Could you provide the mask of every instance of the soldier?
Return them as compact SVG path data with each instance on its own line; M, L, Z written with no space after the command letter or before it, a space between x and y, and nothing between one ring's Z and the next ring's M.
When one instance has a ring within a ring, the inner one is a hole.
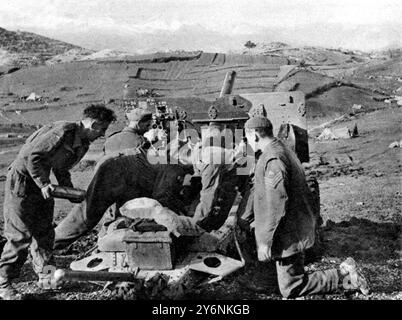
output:
M152 117L152 113L144 109L137 108L132 110L126 114L126 118L129 120L129 124L125 128L120 131L116 132L112 134L106 139L104 147L104 153L107 154L118 151L122 151L126 149L130 149L139 147L148 141L144 138L144 134L150 129L151 125Z
M177 196L182 186L183 178L187 172L186 168L179 165L153 164L149 161L147 151L142 148L128 149L120 152L112 153L103 157L96 166L94 175L87 189L86 199L82 203L75 205L68 215L58 225L55 229L55 236L54 249L59 250L65 248L92 229L98 224L108 207L115 204L118 209L126 202L132 199L140 197L148 197L158 200L161 204L178 213L184 208ZM175 170L166 170L167 166L175 166Z
M295 153L273 136L273 130L271 122L266 117L256 116L249 119L245 125L247 139L252 149L262 151L256 166L255 177L254 211L255 217L255 234L259 261L266 262L272 260L276 261L276 266L280 291L284 297L289 298L312 294L324 294L334 291L340 287L359 290L364 294L368 294L368 285L366 280L359 270L353 258L349 258L342 262L339 269L331 269L307 274L304 269L304 251L314 245L316 219L313 212L311 194L308 188L303 168Z
M80 161L87 151L91 142L104 135L110 123L116 120L114 112L100 105L92 105L83 110L83 120L77 123L61 121L46 125L32 134L27 140L14 161L8 169L7 179L5 187L4 216L4 235L7 240L0 259L0 298L5 299L16 299L20 296L11 284L11 280L18 277L21 269L27 257L30 246L34 271L39 275L38 285L42 285L45 275L44 267L52 262L52 249L54 237L53 222L54 201L51 194L54 188L50 181L50 171L54 173L59 185L73 187L69 170Z
M194 213L193 220L202 228L209 232L220 228L225 221L232 206L238 191L242 191L248 179L248 175L242 175L237 171L239 167L244 166L245 162L242 152L242 146L233 149L233 136L234 128L222 121L218 121L210 122L207 128L202 132L202 142L198 143L187 159L182 153L179 160L185 163L192 163L195 175L201 177L201 189L199 202ZM224 140L226 143L222 146L221 140L227 133L229 138Z
M152 113L142 108L136 108L125 114L126 118L129 122L127 126L120 131L113 133L106 139L103 150L105 155L107 155L118 152L122 152L127 149L135 149L142 146L146 148L151 144L144 136L145 133L151 129ZM103 227L100 232L100 234L105 234L107 226L117 218L119 214L115 204L109 208L103 219Z

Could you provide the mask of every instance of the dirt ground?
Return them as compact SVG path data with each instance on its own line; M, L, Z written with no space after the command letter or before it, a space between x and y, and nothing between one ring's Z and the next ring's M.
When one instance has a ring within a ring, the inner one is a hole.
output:
M307 299L402 299L401 225L402 183L401 177L402 155L400 148L388 148L389 144L402 139L402 110L396 106L389 106L373 112L360 114L336 126L340 127L357 124L360 134L357 138L320 142L311 138L310 148L311 160L306 169L318 178L320 184L321 202L321 211L324 221L323 229L324 249L322 254L306 266L309 271L335 267L348 256L353 256L362 267L371 284L371 294L367 296L339 293L323 296L310 297ZM275 284L275 272L272 265L255 263L249 265L218 283L189 291L183 299L281 299ZM43 292L34 286L35 278L29 263L24 266L22 278L16 286L24 292L26 299L60 299L64 300L87 299L117 299L109 290L98 284L69 284L63 291ZM60 266L68 266L69 262L75 258L75 254L88 248L97 239L95 231L75 244L70 255L57 257L57 261ZM0 181L0 201L3 202L6 165L15 155L19 148L10 148L11 152L1 154ZM73 181L77 187L85 188L91 176L91 170L76 169L73 173ZM56 200L55 221L59 221L71 209L71 204L63 200ZM3 227L1 214L0 223L1 232Z

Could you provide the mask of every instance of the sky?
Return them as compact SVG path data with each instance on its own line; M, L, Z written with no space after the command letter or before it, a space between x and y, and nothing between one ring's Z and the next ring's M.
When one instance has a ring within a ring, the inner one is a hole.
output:
M402 0L164 0L34 0L0 0L0 27L12 30L30 31L96 50L108 48L143 53L161 50L189 50L224 51L240 49L245 40L260 42L281 41L296 45L310 45L337 48L368 50L382 49L389 46L402 46Z

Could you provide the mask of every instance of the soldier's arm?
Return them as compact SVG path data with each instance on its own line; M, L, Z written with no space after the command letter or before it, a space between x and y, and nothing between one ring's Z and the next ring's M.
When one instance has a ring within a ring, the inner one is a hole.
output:
M49 175L50 171L50 167L49 158L54 151L63 143L65 131L57 128L51 130L42 136L38 138L33 147L31 152L28 157L27 162L27 169L29 173L37 185L41 189L50 184L50 179Z
M255 212L255 231L257 246L260 247L266 247L270 249L272 244L275 231L279 224L281 219L285 214L288 201L288 196L286 190L286 186L288 182L288 179L284 165L279 159L272 159L267 162L264 173L264 199L259 200L265 202L266 212Z
M74 187L73 186L71 179L71 176L70 172L66 169L53 169L53 172L60 186Z

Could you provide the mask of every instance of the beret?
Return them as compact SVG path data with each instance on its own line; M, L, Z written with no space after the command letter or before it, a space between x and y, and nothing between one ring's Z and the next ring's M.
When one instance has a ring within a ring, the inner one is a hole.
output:
M246 129L265 128L272 128L272 124L270 120L265 117L261 116L254 116L252 117L246 121L245 126Z

